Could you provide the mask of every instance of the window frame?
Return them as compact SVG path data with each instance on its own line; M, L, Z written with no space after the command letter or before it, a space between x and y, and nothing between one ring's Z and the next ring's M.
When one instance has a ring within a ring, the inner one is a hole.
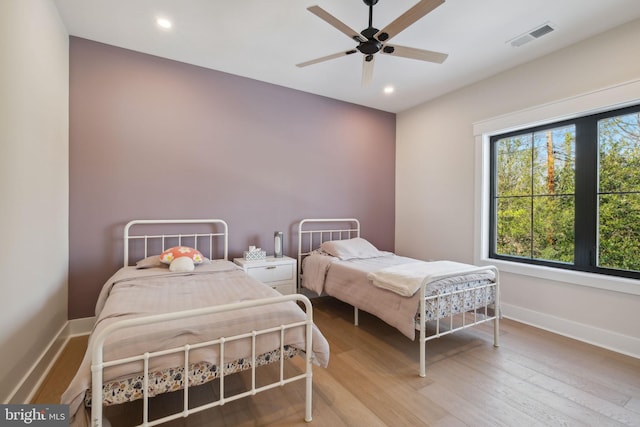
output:
M560 268L554 266L523 263L489 257L489 236L490 200L489 196L490 184L490 136L577 118L583 116L602 113L636 105L640 102L640 78L574 96L478 121L473 123L473 133L475 141L475 152L476 166L475 181L474 262L479 265L495 265L503 272L554 282L561 282L640 296L640 283L638 279Z
M497 234L496 230L497 206L496 188L497 182L497 173L496 166L498 153L495 149L495 145L496 141L506 138L526 134L534 134L539 132L574 124L575 120L565 120L561 122L555 122L528 128L520 129L501 134L492 135L490 138L490 185L489 194L490 202L489 237L489 257L493 259L499 259L538 265L542 265L563 268L568 268L569 264L541 259L535 258L528 258L511 255L504 255L496 253ZM532 193L529 197L536 197ZM537 197L543 197L542 195Z
M640 102L639 104L574 118L516 130L490 136L490 183L489 254L489 258L507 260L511 261L600 274L640 279L640 271L635 271L601 267L597 263L599 195L598 189L599 169L599 144L598 123L604 119L637 113L640 114ZM571 125L575 126L575 174L574 259L573 263L500 254L496 252L497 234L497 202L499 198L496 194L497 188L497 157L496 142L505 138L527 134L533 134Z

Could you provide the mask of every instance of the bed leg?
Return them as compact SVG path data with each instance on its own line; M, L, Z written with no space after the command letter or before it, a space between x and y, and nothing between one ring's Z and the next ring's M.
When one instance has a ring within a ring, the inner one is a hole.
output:
M425 342L421 336L420 343L420 372L419 374L422 378L426 377L426 340Z
M496 309L496 315L494 321L494 347L499 347L499 312L498 314Z
M307 368L306 387L305 417L305 422L311 422L312 420L312 370L311 363L309 360Z
M419 360L420 367L420 371L419 373L420 377L426 377L426 330L425 332L426 327L426 323L424 320L424 303L420 304L423 306L420 324L420 339L419 337L420 345L420 362ZM424 301L424 298L421 300Z
M499 347L499 320L501 316L500 293L500 285L499 274L498 270L494 267L495 273L495 294L494 313L495 317L494 322L494 347Z
M305 414L305 422L311 422L312 420L312 402L311 379L307 379L307 391L306 395Z
M419 324L420 330L420 336L419 340L420 348L420 371L419 373L420 377L426 377L426 311L425 287L424 283L420 289L420 303L419 307L420 320ZM439 333L439 325L438 329L437 333Z
M357 326L359 325L359 312L357 307L354 307L354 325Z

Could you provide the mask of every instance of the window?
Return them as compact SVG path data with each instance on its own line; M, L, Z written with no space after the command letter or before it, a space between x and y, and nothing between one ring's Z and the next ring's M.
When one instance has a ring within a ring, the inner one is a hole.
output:
M634 278L640 278L640 105L492 136L490 140L490 189L489 254L491 258Z

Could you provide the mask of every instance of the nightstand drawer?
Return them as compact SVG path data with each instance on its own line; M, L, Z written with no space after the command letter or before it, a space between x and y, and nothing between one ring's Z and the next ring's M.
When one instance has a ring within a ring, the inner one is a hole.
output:
M257 280L268 285L282 294L292 294L296 292L296 277L297 271L296 266L297 264L295 259L285 256L278 258L271 256L267 256L265 260L248 261L243 258L235 258L233 262L242 267L248 275Z
M293 265L288 265L269 265L252 268L247 268L247 273L252 277L260 281L265 283L281 281L292 280L294 277L294 269Z

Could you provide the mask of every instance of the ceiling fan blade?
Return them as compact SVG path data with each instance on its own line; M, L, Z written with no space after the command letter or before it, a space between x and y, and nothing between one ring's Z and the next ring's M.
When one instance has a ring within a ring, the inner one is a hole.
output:
M396 45L387 44L381 51L381 52L389 55L402 57L436 63L443 63L449 55L444 53ZM393 48L393 52L389 52L389 48Z
M373 78L373 72L375 60L375 56L373 54L368 62L366 54L363 58L362 81L362 86L365 86L369 84Z
M390 39L398 34L412 24L445 2L445 0L421 0L421 1L408 10L377 33L376 37L381 41L385 41Z
M367 39L358 32L354 30L332 15L317 5L306 8L311 12L346 35L353 40L365 42Z
M357 50L353 49L351 50L345 51L329 55L312 60L297 64L295 65L298 67L303 67L311 65L329 60L352 54L357 52Z

